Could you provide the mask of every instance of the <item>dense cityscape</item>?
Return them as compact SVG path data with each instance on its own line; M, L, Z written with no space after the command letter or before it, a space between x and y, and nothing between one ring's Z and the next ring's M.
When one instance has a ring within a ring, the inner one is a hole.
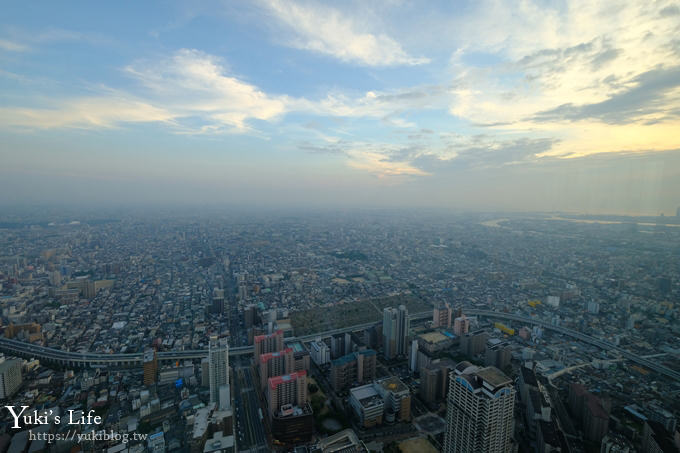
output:
M680 3L676 0L413 0L93 1L3 1L0 17L0 453L680 453Z
M0 397L17 411L3 410L0 451L212 452L265 451L326 452L530 451L593 452L677 451L680 438L676 421L680 410L680 217L615 217L556 214L456 214L439 211L334 211L266 212L207 209L183 213L119 211L104 214L20 212L5 215L0 224L0 302L2 306Z

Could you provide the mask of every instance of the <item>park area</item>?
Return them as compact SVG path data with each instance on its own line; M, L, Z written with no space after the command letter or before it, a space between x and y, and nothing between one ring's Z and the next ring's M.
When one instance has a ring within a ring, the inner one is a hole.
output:
M405 305L410 314L418 313L432 309L432 305L415 296L408 294L355 301L354 302L314 308L291 313L291 321L296 337L334 329L372 322L376 322L382 319L382 312L384 308Z

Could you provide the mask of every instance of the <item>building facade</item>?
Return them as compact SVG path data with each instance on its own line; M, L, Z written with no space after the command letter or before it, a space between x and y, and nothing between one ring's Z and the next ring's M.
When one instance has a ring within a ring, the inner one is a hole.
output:
M400 305L398 309L391 307L385 308L383 312L383 341L384 355L387 360L392 359L398 356L404 356L407 352L407 339L409 328L409 322L408 311L404 305Z
M280 415L282 406L290 405L301 407L307 403L307 371L301 371L281 376L273 377L268 379L267 397L270 416Z
M462 361L450 374L446 430L443 451L447 453L481 452L494 453L504 453L510 450L514 426L513 414L515 393L511 379L494 367L481 368Z
M254 357L257 364L261 354L276 352L284 349L283 340L284 335L282 330L278 330L268 335L259 335L254 337Z
M22 382L22 376L21 371L22 361L19 359L6 360L4 356L0 356L0 400L9 398L15 394L21 386Z
M292 373L294 371L294 354L292 348L287 348L281 351L271 353L267 353L260 355L259 365L259 369L261 388L264 389L270 377L280 376Z
M225 390L220 388L226 387L228 389L230 384L229 361L229 350L227 338L219 338L216 336L211 336L209 343L209 354L208 352L209 366L210 402L218 404L220 409L230 407L230 397L224 402ZM226 393L228 396L229 392L227 389Z
M157 382L158 368L158 364L156 351L153 349L148 349L144 351L143 360L143 383L147 386L152 385Z
M434 308L433 313L433 327L436 328L440 327L449 328L451 327L452 311L451 306L447 303Z
M310 349L311 359L318 365L322 365L326 364L330 362L330 350L327 344L319 339L318 339L310 344Z
M359 351L349 354L332 361L331 370L331 385L335 391L341 391L346 389L357 383L363 383L375 379L377 354L374 350L366 349L368 350Z

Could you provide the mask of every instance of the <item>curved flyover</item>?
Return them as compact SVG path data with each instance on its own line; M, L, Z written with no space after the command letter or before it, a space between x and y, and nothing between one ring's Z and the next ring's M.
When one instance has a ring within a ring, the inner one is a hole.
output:
M12 339L0 338L0 350L17 355L32 358L36 358L69 366L90 366L94 365L105 366L141 366L143 362L143 353L122 353L114 354L64 351L57 349L28 343ZM548 322L519 315L488 310L466 309L465 314L473 316L481 316L490 318L507 320L540 326L545 329L560 333L608 351L615 351L625 358L675 380L680 382L680 373L617 346L611 343L571 329L553 325ZM184 351L166 351L158 353L158 360L163 361L172 361L192 359L201 359L208 356L208 350L188 350ZM377 322L371 322L353 326L335 329L319 333L286 339L290 341L295 340L304 341L320 337L326 337L341 333L365 329L373 326ZM253 354L253 346L231 347L228 352L232 356ZM422 320L432 316L430 311L410 315L411 320Z

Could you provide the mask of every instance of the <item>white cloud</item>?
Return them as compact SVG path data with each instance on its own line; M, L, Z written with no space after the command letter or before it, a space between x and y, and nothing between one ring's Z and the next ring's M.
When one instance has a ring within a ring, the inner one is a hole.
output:
M304 4L279 0L265 0L264 4L275 17L293 33L294 37L287 43L293 47L332 56L344 62L351 62L369 66L419 65L430 62L427 58L410 56L398 42L385 34L370 32L360 25L356 19L342 13L336 9L321 5Z
M560 146L554 149L571 155L628 150L675 149L679 144L678 140L670 140L668 129L680 126L677 116L669 113L678 110L678 99L671 88L661 97L651 98L656 112L653 119L645 112L649 109L629 110L627 118L618 113L620 122L635 123L634 130L646 133L629 144L635 148L628 147L620 140L607 141L588 139L583 133L586 123L554 114L549 120L536 121L540 112L560 112L559 106L573 106L572 111L582 106L596 105L615 108L621 102L611 101L637 86L640 75L656 70L680 65L680 52L673 48L672 41L680 30L676 20L660 13L669 2L594 2L575 0L567 3L563 9L553 8L528 0L513 4L497 0L479 2L475 13L458 21L456 31L461 40L460 50L453 53L451 70L454 75L450 113L477 124L491 125L496 130L501 129L548 134L560 139ZM587 131L599 131L600 137L614 138L623 128L602 124L605 120L592 117L587 121ZM466 59L466 54L474 57L474 52L491 53L503 61L492 66L475 66ZM669 138L663 144L659 137Z
M389 158L392 151L398 150L398 146L390 145L360 144L354 144L344 151L348 157L347 164L352 168L369 172L379 177L396 176L426 176L428 173L414 166L407 161L396 161Z
M286 112L287 96L269 96L255 86L228 74L221 60L214 56L196 50L184 49L177 52L170 58L157 62L138 62L126 68L126 72L151 89L151 96L156 99L156 103L164 105L178 117L200 116L209 122L207 130L220 130L222 126L242 131L249 129L248 120L253 119L271 121Z
M400 112L415 108L427 108L440 100L438 87L422 87L412 90L382 93L370 92L358 97L351 97L338 93L316 100L269 94L255 86L229 73L223 61L218 57L192 49L182 49L170 56L159 60L140 60L124 68L124 73L138 81L144 88L138 95L102 88L95 96L66 99L53 99L47 108L6 107L0 110L6 124L40 128L75 127L84 128L113 127L121 123L146 122L166 122L175 132L192 134L211 133L257 133L250 120L276 121L286 113L293 111L316 115L333 117L376 118L398 127L412 127L416 125L398 117Z
M172 122L173 116L170 112L133 98L116 95L102 97L94 97L71 99L58 104L51 108L0 108L0 120L3 124L31 128L45 129L60 128L111 128L121 123L164 122Z
M29 48L28 46L10 40L4 39L0 39L0 49L7 51L16 52L22 52L28 50Z

